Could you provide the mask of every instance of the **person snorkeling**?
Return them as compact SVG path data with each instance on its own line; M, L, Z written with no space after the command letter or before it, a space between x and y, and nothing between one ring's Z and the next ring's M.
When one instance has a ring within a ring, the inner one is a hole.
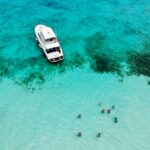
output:
M83 116L81 114L78 114L77 118L79 119Z
M77 137L82 137L82 132L78 132L77 135Z
M105 112L105 109L104 109L100 112L103 113Z
M101 137L101 134L103 133L99 132L96 136L97 138Z
M114 119L114 123L118 123L118 120L116 116Z
M112 105L112 109L115 109L115 105Z

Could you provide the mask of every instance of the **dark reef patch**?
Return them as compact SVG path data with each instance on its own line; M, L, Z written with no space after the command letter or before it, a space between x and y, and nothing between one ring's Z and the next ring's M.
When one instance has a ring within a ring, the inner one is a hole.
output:
M85 63L85 59L78 53L74 53L72 59L73 60L71 60L67 63L71 65L69 66L77 67L75 68L80 67Z
M69 59L65 58L65 60L63 60L63 62L56 64L53 66L54 68L55 66L56 65L56 66L55 70L56 70L60 73L65 73L65 71L69 70L67 69L71 69L80 68L85 63L85 59L77 52L71 55L73 56Z
M10 73L11 65L9 65L9 61L5 61L5 59L1 58L0 59L1 63L0 61L0 79L1 81L3 77L8 77L9 73Z
M144 75L150 77L150 53L141 53L135 52L137 53L128 53L128 58L129 70L130 68L129 74Z
M109 73L109 72L114 73L118 73L116 74L121 75L121 69L120 69L121 67L119 63L115 60L112 58L111 58L104 54L98 54L100 55L95 55L93 58L93 63L91 63L91 67L95 72L102 73L106 72Z
M0 80L2 80L4 78L8 78L14 81L14 83L15 83L27 90L32 92L38 89L40 89L47 79L51 78L51 73L56 72L60 73L61 74L65 73L66 71L70 69L74 69L79 67L83 65L85 61L79 53L76 53L72 55L72 56L69 61L67 58L62 62L54 64L50 63L43 55L37 57L33 57L27 58L23 60L19 59L13 59L15 60L10 59L0 58L1 62L0 63Z
M106 35L100 32L96 32L96 33L89 37L85 40L85 50L88 55L91 59L90 64L91 64L91 68L96 72L101 73L107 72L107 73L111 72L112 73L118 73L116 74L121 75L121 64L120 66L119 61L114 58L106 53L105 48Z
M1 58L0 67L0 80L2 80L4 78L8 78L12 80L17 84L27 89L31 90L31 88L33 88L37 89L44 83L45 79L45 75L43 75L45 71L44 64L45 66L47 65L43 62L44 60L41 56L39 57L35 57L22 60L18 59L13 59L15 60L9 59Z
M44 75L40 72L32 72L30 73L26 76L24 76L18 81L16 83L23 86L24 88L25 86L25 89L32 91L38 88L44 83L45 79Z

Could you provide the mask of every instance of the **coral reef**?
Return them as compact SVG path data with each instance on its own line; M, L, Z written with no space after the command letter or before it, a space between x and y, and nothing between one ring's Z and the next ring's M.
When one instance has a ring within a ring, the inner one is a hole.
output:
M108 72L121 74L120 66L119 62L107 54L106 53L103 48L104 48L104 45L106 40L106 36L100 32L96 32L96 33L86 39L85 44L85 50L88 55L91 59L90 64L91 64L91 68L96 72L101 73Z
M104 73L105 72L118 73L119 75L121 71L120 68L121 66L120 65L117 61L113 59L108 57L108 56L104 54L99 54L101 55L95 55L93 58L93 63L91 64L91 68L96 72Z
M135 52L137 53L128 53L128 62L130 70L130 72L128 73L133 74L140 75L144 75L149 77L150 75L150 53L141 53Z

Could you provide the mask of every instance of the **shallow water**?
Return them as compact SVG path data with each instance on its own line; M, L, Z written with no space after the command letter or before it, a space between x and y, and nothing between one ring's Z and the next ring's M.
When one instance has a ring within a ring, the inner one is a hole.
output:
M149 138L150 134L149 120L150 110L149 111L150 103L149 99L150 95L150 54L150 2L147 0L143 1L127 0L126 1L120 0L95 0L69 1L47 0L45 1L39 0L32 2L28 0L18 1L14 0L13 2L0 0L0 24L1 28L0 41L0 139L0 149L5 150L46 150L50 149L55 150L82 150L88 149L93 150L103 149L104 150L123 150L130 149L134 150L141 149L150 150ZM34 29L35 25L40 23L50 26L55 30L64 52L64 62L53 65L47 61L45 56L35 40ZM105 113L101 114L101 109L112 110L110 114ZM75 135L81 131L83 135L79 138ZM96 139L97 133L102 132L101 137ZM114 124L114 117L117 117L118 123ZM81 113L82 115L81 119L75 118ZM113 111L110 107L115 104L115 108ZM101 106L98 105L102 102Z

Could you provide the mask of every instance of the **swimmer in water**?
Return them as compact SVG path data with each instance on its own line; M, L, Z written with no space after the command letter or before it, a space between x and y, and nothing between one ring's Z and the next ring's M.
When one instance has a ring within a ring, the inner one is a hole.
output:
M112 109L116 108L115 107L115 105L112 105Z
M77 135L77 137L82 137L82 132L78 132Z
M103 113L105 112L105 109L104 109L100 112Z
M110 111L111 113L110 109L107 111L109 115Z
M101 132L99 132L96 136L97 138L101 137Z
M76 117L79 119L83 116L80 114Z
M116 123L118 123L118 120L116 116L114 119L115 124Z

